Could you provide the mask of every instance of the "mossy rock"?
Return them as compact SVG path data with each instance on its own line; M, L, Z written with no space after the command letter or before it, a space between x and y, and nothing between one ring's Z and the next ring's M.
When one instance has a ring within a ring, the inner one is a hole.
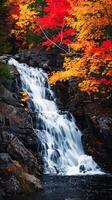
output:
M4 79L8 80L12 79L12 76L10 72L9 66L7 64L0 62L0 79Z

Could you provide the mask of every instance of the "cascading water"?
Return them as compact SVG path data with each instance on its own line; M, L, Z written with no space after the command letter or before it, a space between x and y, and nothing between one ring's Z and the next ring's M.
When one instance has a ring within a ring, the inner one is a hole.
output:
M21 64L14 59L12 57L9 61L9 64L16 66L17 70L19 71L22 83L22 87L25 92L26 90L31 99L32 103L30 104L30 108L36 115L36 122L34 128L38 138L41 143L41 154L44 160L44 164L45 174L73 175L85 173L88 174L100 173L100 169L90 156L85 155L81 142L81 133L75 123L75 121L71 114L67 113L61 113L58 109L55 102L55 98L53 93L48 83L47 74L43 72L43 70L35 68L30 67L25 64Z

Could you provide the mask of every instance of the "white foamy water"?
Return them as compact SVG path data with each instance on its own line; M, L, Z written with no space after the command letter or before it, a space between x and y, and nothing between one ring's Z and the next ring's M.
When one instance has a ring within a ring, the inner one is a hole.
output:
M54 95L48 83L48 79L47 74L43 72L43 70L35 68L30 67L25 64L21 64L14 59L12 57L9 61L9 64L16 66L17 70L19 71L22 83L22 89L28 93L31 99L31 102L29 106L31 110L35 113L36 117L35 118L35 125L34 129L41 144L40 153L42 155L44 163L44 173L47 174L71 175L84 174L82 173L89 174L94 174L101 173L100 169L97 164L93 161L92 157L85 155L81 142L81 133L77 126L73 117L70 113L64 112L59 111L56 104Z

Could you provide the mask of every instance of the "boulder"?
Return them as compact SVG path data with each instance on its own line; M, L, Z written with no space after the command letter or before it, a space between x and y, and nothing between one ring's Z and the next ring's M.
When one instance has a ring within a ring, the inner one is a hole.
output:
M39 191L37 190L42 190L43 189L39 179L37 178L33 175L26 173L24 175L24 179L27 183L27 184L31 186L36 190Z
M32 128L31 119L30 114L29 116L27 112L23 112L25 111L23 109L19 107L19 108L9 104L2 102L0 104L0 119L3 120L4 124L4 127L2 128L7 128L7 127L11 129L9 130L13 130L17 131L15 130L20 129L26 128L24 129ZM8 125L7 122L5 125L5 121L8 121Z
M23 144L20 140L11 133L6 131L3 131L0 135L0 152L5 152L9 153L9 154L13 160L17 160L22 164L26 165L27 166L30 173L35 173L39 175L41 173L39 173L41 169L37 160L33 155Z

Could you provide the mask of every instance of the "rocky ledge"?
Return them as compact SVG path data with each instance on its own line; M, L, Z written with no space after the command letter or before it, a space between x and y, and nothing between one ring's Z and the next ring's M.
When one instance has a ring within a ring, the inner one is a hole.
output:
M21 85L19 75L16 69L12 66L8 66L11 75L11 79L7 79L2 76L0 79L0 196L5 198L14 196L18 193L27 192L34 190L41 190L42 186L39 179L42 171L42 162L39 157L37 149L38 143L36 135L32 127L32 122L31 117L29 112L23 108L20 104L19 94L21 90ZM7 56L5 57L1 57L1 61L6 61Z

